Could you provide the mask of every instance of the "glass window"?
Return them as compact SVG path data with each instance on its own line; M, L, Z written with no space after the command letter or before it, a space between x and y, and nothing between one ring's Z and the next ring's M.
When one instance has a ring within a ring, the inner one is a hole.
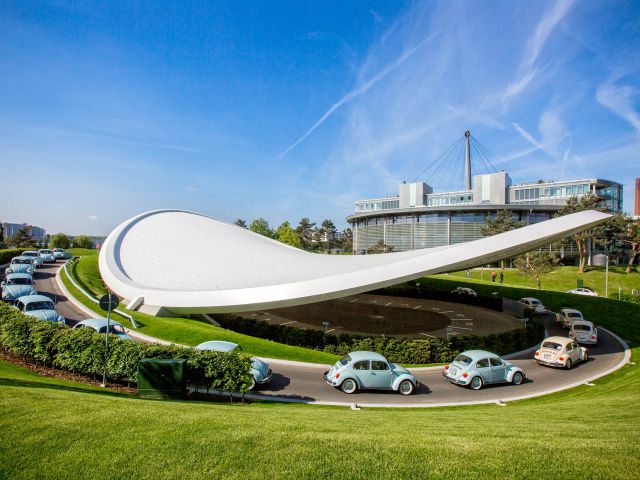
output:
M543 348L551 349L554 350L558 351L562 350L562 345L558 343L554 342L546 341L547 342L543 342L542 347Z
M389 370L389 367L387 363L383 361L371 361L371 370Z
M472 360L471 358L465 355L461 354L457 356L454 361L455 362L461 363L467 366L471 364Z
M485 359L480 360L476 363L476 367L479 368L486 368L490 366L489 359L487 358Z
M569 352L573 350L573 346L572 343L568 343L566 347L566 351Z
M344 357L339 361L341 365L345 366L349 363L351 362L351 357L348 355L347 355Z
M504 365L502 361L502 360L497 357L494 357L489 359L490 361L490 365L494 367L501 366L503 366Z
M370 362L367 360L363 360L365 361L361 361L354 363L352 368L355 370L367 370L371 369L369 367Z

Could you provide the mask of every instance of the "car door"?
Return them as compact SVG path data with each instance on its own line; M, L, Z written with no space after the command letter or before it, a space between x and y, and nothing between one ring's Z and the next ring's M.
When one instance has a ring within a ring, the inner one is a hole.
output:
M370 368L370 360L362 360L354 363L352 369L358 380L360 388L371 388L369 382L371 381Z
M506 366L500 358L496 357L492 357L489 359L491 368L491 383L497 383L502 382L506 380Z
M482 378L484 383L491 383L491 366L488 358L484 358L476 362L476 369Z
M379 360L371 360L370 380L370 388L386 389L391 388L393 381L393 375L387 362Z
M580 355L580 348L576 342L572 342L568 345L570 345L572 349L571 353L571 357L572 361L574 364L580 361L581 360Z

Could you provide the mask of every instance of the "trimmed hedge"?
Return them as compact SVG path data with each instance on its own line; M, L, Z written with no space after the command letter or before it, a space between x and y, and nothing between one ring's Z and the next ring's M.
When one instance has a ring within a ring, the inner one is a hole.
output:
M12 248L10 249L0 249L0 265L3 265L9 263L13 257L20 256L23 252L31 250L35 250L37 248Z
M131 380L136 378L138 361L147 358L182 359L186 360L186 379L189 384L210 390L248 393L252 381L251 368L251 360L248 355L240 352L222 352L202 351L187 347L167 346L156 344L145 344L119 339L115 334L109 337L109 353L105 355L105 337L90 329L70 329L51 322L45 322L26 315L5 304L0 304L0 348L22 357L50 367L54 367L77 374L94 377L101 376L106 361L109 378L113 380Z
M640 304L640 295L633 294L629 293L621 293L620 296L619 300L625 302L631 303ZM618 298L618 293L614 293L609 295L609 298L617 300Z
M261 320L249 319L229 314L217 314L212 317L225 328L237 332L290 345L315 349L338 355L345 355L352 351L364 350L378 352L394 363L413 364L441 363L451 361L462 351L473 349L489 350L499 355L510 353L531 347L544 338L544 321L535 316L525 328L484 336L472 336L453 337L450 342L437 338L428 338L422 339L356 336L347 334L336 336L317 330L308 330L282 325L273 325Z

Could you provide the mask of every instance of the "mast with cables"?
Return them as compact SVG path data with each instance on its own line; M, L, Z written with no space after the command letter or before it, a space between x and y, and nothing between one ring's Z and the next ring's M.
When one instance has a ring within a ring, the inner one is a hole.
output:
M470 142L469 144L470 131L466 129L465 134L465 183L467 192L472 189L471 180L471 172L470 149Z

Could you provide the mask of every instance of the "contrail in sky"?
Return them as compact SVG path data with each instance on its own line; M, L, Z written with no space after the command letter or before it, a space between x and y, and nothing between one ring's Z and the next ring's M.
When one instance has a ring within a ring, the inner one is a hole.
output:
M305 133L278 156L278 158L282 158L303 141L315 130L321 125L340 107L355 98L367 92L372 87L395 70L417 51L440 34L437 32L422 41L412 48L406 51L394 62L386 67L364 83L346 94L341 98L324 113L317 122L312 125Z

